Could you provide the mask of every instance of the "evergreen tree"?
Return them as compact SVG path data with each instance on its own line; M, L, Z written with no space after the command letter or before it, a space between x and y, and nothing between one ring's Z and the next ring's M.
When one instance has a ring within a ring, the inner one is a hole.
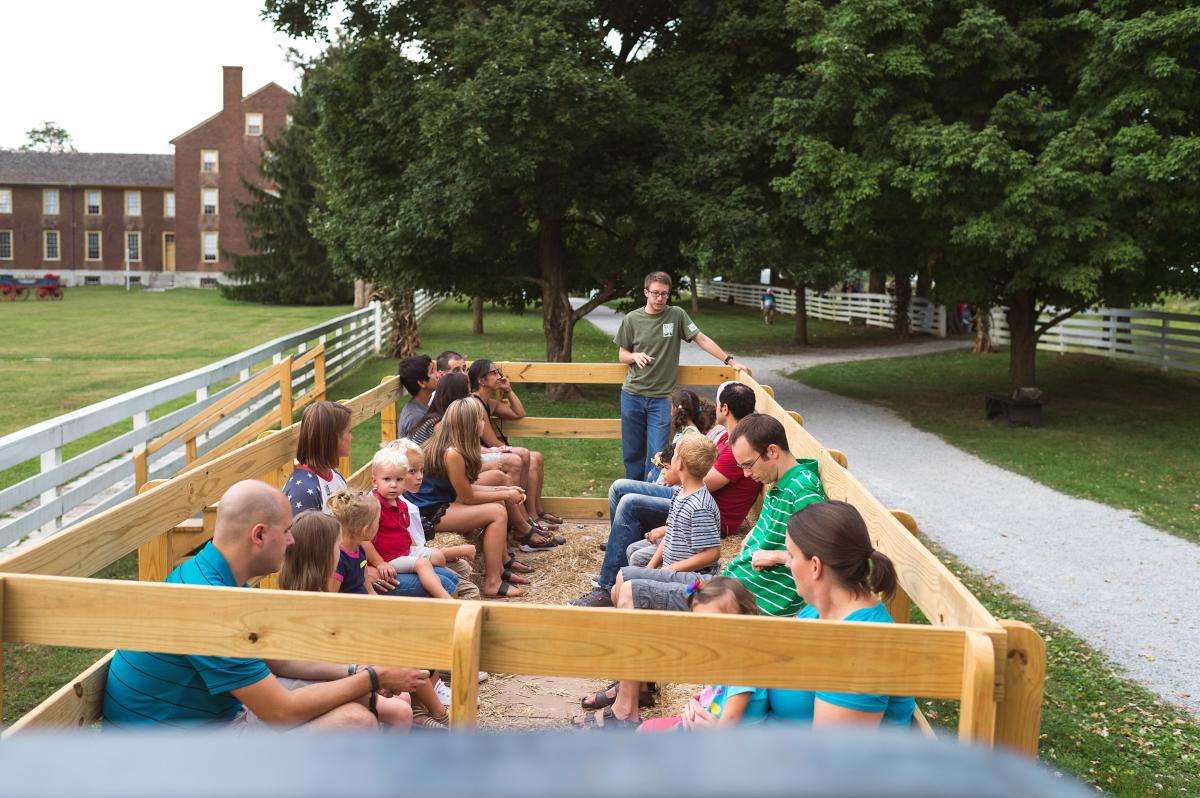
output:
M316 105L303 91L291 107L292 122L277 138L269 140L259 167L262 185L242 180L251 201L236 203L236 213L245 225L247 240L254 253L247 255L232 254L234 283L220 286L224 295L233 299L271 304L298 305L349 304L353 299L353 282L332 267L326 248L311 234L309 216L317 205L317 172L311 150L311 136L317 122Z

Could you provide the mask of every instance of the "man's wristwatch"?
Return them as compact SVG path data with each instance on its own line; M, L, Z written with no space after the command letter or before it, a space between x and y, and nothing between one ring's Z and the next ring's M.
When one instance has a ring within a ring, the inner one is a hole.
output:
M729 363L734 357L732 353L727 353L726 357L723 359L723 363L727 365L729 364Z

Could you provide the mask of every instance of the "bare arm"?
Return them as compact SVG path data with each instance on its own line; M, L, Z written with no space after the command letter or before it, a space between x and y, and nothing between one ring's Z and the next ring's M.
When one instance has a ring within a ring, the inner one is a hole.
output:
M276 677L299 679L311 681L330 681L347 677L347 665L297 660L265 660L268 667Z
M369 674L365 669L354 675L306 686L290 692L280 684L273 674L255 683L230 691L234 696L268 724L286 726L297 726L370 693L372 685ZM428 681L428 672L411 669L389 667L377 669L381 685L395 692L405 692Z
M724 362L728 354L710 338L702 332L698 332L692 340L702 349L720 361ZM746 367L735 359L730 359L728 365L732 368L738 371L750 372Z
M651 356L642 352L633 352L623 347L619 347L619 360L622 364L633 365L639 368L644 368L655 359Z
M656 569L660 567L662 562L664 545L665 538L660 540L653 555L647 564L647 567L651 569Z
M456 450L451 448L445 452L444 461L447 475L457 495L457 501L467 505L475 505L506 500L514 495L514 489L510 487L490 487L472 485L467 478L464 461L460 453Z
M526 417L526 412L521 401L505 377L501 380L500 389L509 402L498 402L492 409L493 414L501 418L516 420Z
M712 566L718 561L721 547L717 546L704 549L697 553L683 560L666 567L667 570L678 572L698 572Z
M709 492L713 493L730 484L730 479L714 467L705 476L703 481L704 485Z

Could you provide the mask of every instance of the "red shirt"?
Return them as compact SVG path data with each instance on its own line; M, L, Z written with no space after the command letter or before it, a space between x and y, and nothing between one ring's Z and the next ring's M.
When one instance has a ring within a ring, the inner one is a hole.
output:
M718 445L718 455L713 467L729 480L728 484L712 494L718 506L721 516L721 530L723 535L735 534L759 496L761 484L746 476L738 465L729 444Z
M405 502L397 498L395 505L389 505L388 501L381 496L377 489L372 492L380 502L381 510L378 531L373 541L375 548L384 561L389 561L398 557L409 555L412 544L410 529L410 513Z

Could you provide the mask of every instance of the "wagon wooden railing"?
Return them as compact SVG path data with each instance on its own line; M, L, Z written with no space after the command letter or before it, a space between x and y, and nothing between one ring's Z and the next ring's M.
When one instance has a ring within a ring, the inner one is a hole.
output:
M887 510L753 377L714 367L680 367L680 384L713 385L736 377L757 392L758 408L783 422L795 455L817 459L827 495L853 503L865 517L875 545L895 561L903 593L889 607L900 624L888 626L439 601L234 590L83 579L130 552L159 541L158 555L142 575L156 580L211 533L211 525L179 526L215 503L229 486L243 478L260 478L279 485L291 470L300 425L294 424L147 488L142 494L0 562L0 638L32 644L138 648L168 652L425 665L456 670L694 682L707 681L950 698L961 701L959 737L1036 754L1045 662L1043 641L1027 624L997 620L905 525L916 528L909 514ZM30 728L86 725L98 719L107 662L102 660L7 730L7 736ZM626 367L609 364L500 363L511 382L621 383ZM531 418L505 424L512 437L613 438L615 421ZM383 440L394 438L400 385L395 376L347 403L355 426L380 414ZM571 518L607 518L607 499L546 496L545 508ZM477 686L472 679L454 679L454 725L473 726ZM904 624L915 604L932 625ZM362 481L366 467L350 479Z

